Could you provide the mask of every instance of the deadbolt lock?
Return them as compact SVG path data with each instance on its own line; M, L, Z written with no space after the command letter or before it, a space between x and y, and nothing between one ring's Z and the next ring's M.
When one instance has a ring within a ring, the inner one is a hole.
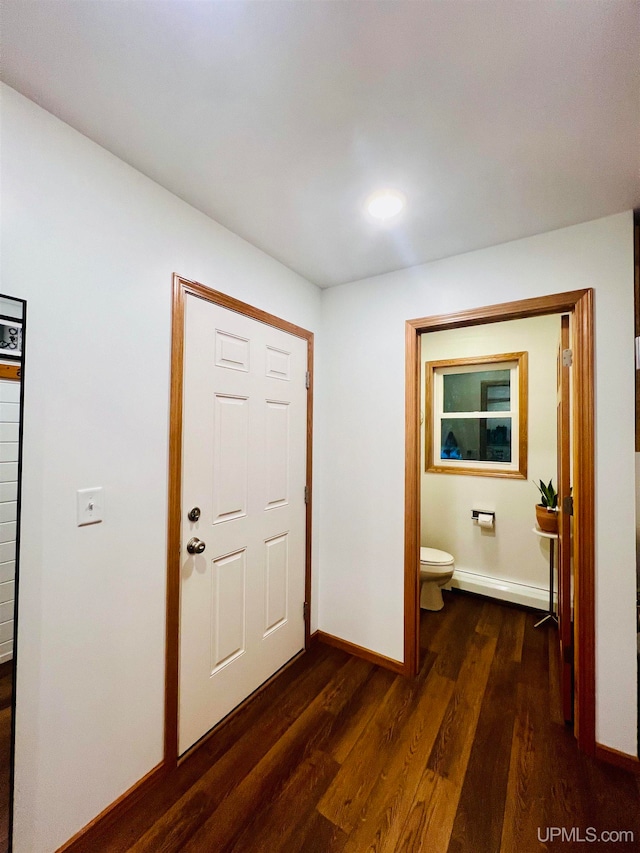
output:
M199 507L194 507L189 511L188 516L189 520L193 522L197 522L201 515L201 511Z

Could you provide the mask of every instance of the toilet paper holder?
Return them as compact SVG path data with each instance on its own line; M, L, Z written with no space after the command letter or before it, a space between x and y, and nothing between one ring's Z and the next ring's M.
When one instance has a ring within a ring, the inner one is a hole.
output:
M495 512L486 510L478 510L476 509L471 511L471 516L473 521L478 521L480 515L487 515L492 517L494 524L495 522Z

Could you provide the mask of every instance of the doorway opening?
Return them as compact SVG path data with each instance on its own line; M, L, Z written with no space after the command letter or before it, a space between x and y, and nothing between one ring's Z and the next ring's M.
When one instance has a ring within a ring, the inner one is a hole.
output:
M406 419L405 492L405 674L416 675L419 665L419 582L421 475L421 336L426 333L549 315L566 314L571 316L573 360L573 483L574 536L573 541L575 660L575 693L574 726L580 747L589 754L595 753L594 533L594 409L593 291L589 289L475 309L450 315L441 315L411 320L406 323Z

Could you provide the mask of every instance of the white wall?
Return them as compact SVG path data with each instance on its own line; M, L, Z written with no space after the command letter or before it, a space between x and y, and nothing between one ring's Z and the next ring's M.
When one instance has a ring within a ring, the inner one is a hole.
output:
M51 852L162 760L163 738L167 485L171 295L171 275L176 271L316 332L320 308L320 290L210 220L7 87L2 87L2 291L29 301L25 397L23 534L18 647L15 830L15 853ZM75 525L75 489L103 485L106 517L102 524L79 528Z
M535 522L534 506L539 500L539 493L531 481L554 479L557 487L556 430L556 357L560 331L560 315L548 316L429 333L422 336L422 392L424 397L426 361L525 351L528 356L528 480L424 472L424 426L421 432L422 468L421 487L421 544L443 549L454 555L457 569L547 590L540 596L543 608L548 600L549 576L548 542L531 533ZM492 530L484 530L471 520L471 509L484 509L496 512L496 527ZM422 411L427 415L422 401Z
M631 754L637 754L636 712L634 419L633 330L633 251L632 212L600 220L331 289L323 293L323 383L318 405L321 419L319 454L326 462L321 469L321 548L319 625L323 630L400 661L403 656L404 417L405 320L588 287L596 288L596 595L597 741Z

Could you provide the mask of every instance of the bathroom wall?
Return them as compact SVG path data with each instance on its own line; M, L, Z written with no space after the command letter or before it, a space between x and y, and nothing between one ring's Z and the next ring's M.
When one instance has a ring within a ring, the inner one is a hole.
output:
M528 480L495 477L428 473L424 469L424 423L422 430L422 489L421 544L443 549L454 555L459 580L468 572L473 574L474 591L545 608L548 602L549 544L532 533L535 522L534 505L539 501L539 493L531 481L554 479L556 486L556 355L560 331L560 316L548 316L430 333L422 335L422 410L424 414L425 361L528 351ZM496 512L496 524L493 530L482 529L471 520L471 509L482 509ZM509 583L500 590L486 579Z

